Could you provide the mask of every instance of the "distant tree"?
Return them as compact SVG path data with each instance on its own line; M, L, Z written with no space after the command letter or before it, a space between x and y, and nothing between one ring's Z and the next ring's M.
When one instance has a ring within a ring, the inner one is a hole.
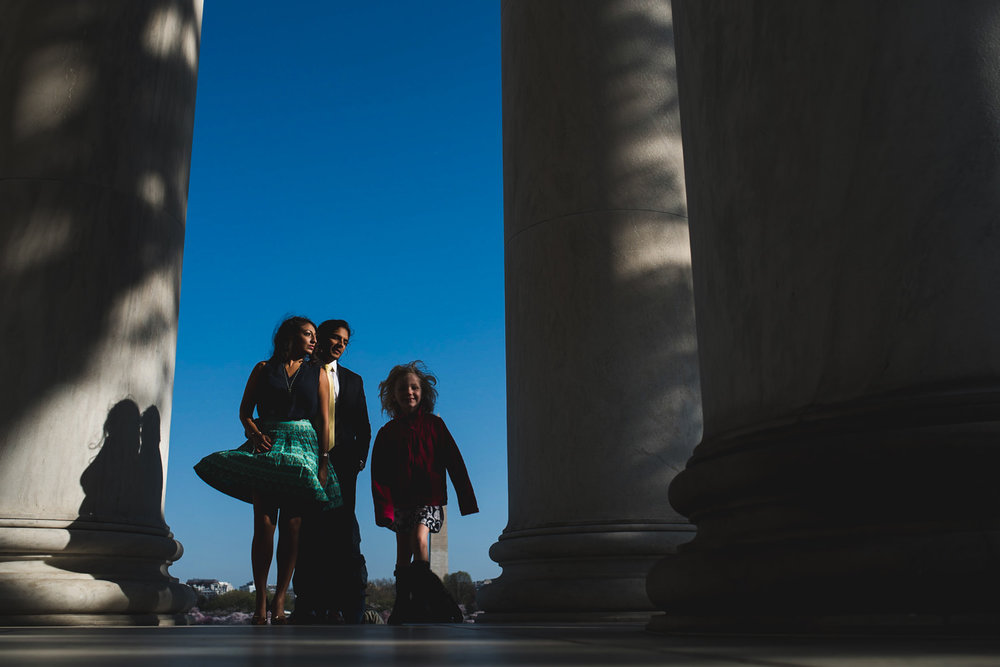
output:
M465 606L466 614L476 610L476 591L470 575L462 570L454 573L446 574L443 580L443 584L458 604Z
M378 611L387 610L392 608L395 598L395 583L393 579L383 578L373 579L368 581L366 592L367 598L367 606Z
M254 613L255 603L255 594L247 591L231 591L205 600L198 608L203 612L217 611ZM294 608L294 599L292 595L286 595L285 609L291 612Z

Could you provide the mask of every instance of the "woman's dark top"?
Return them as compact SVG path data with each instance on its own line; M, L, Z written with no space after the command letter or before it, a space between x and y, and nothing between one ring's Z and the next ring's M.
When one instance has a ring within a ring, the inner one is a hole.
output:
M270 360L265 363L264 371L257 389L256 401L257 413L261 419L269 421L293 421L312 418L317 411L318 403L319 366L303 361L296 377L288 377L280 361Z

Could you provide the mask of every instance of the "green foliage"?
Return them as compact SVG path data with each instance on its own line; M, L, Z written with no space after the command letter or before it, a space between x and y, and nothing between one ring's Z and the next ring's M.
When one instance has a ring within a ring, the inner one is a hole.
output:
M476 594L475 587L469 574L463 571L459 571L454 573L446 574L443 580L443 584L458 604L465 606L467 613L476 610Z
M395 599L395 583L393 579L383 578L368 580L366 592L367 596L367 606L380 611L391 609Z
M445 575L442 583L458 604L464 605L468 614L476 610L475 595L475 587L469 574L463 571ZM392 609L395 598L395 580L386 578L369 580L366 591L368 607L379 611Z
M198 607L203 612L217 611L253 613L255 608L255 594L247 591L231 591L211 598L200 597ZM285 609L290 611L294 609L294 599L292 595L286 595Z

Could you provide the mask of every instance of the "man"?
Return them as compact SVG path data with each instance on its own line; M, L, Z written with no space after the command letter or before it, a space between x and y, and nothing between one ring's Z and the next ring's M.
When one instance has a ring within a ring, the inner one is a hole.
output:
M357 477L366 464L371 438L371 431L362 378L339 363L351 337L351 329L345 320L329 320L319 324L314 356L329 375L334 404L332 448L329 453L329 462L339 481L344 504L341 508L308 514L303 517L297 563L293 583L296 596L296 607L292 620L300 624L319 623L360 623L365 609L365 589L368 581L365 561L360 549L360 532L355 513Z

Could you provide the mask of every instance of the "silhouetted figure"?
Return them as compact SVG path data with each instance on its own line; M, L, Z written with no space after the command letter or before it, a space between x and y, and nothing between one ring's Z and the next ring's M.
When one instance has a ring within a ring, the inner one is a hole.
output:
M314 360L328 376L335 398L332 408L334 439L330 455L330 462L340 483L344 505L340 508L308 513L303 517L298 558L294 578L297 605L291 619L295 624L338 623L357 624L362 622L367 584L366 564L360 548L361 538L355 510L357 476L367 461L371 433L362 378L339 363L353 333L345 320L328 320L319 325Z
M114 405L109 412L104 424L103 437L98 453L82 474L80 482L85 495L79 511L82 520L126 523L132 520L139 494L146 483L155 484L156 480L144 479L139 469L139 453L141 441L141 417L138 405L130 399L125 399ZM153 491L159 495L162 491L162 469L158 476L159 484Z
M429 567L428 535L439 531L443 520L443 507L447 502L446 473L450 475L456 490L462 516L479 511L466 467L456 444L442 419L432 413L437 398L436 379L418 360L407 364L395 366L379 387L382 409L393 418L378 431L373 448L372 483L376 525L391 528L396 534L397 551L396 570L396 601L388 623L397 624L410 621L439 622L461 622L462 612Z
M293 317L282 322L274 336L274 348L271 358L256 364L247 382L239 413L248 441L238 449L211 454L197 464L195 470L203 480L224 493L253 504L254 524L251 558L256 595L256 608L251 623L263 625L267 622L267 580L273 552L275 526L279 528L276 590L270 608L272 624L285 624L284 603L296 562L302 514L315 506L338 507L342 502L336 474L328 468L329 431L326 406L330 397L329 380L317 365L306 363L316 344L316 326L307 318ZM255 408L259 418L252 418Z

